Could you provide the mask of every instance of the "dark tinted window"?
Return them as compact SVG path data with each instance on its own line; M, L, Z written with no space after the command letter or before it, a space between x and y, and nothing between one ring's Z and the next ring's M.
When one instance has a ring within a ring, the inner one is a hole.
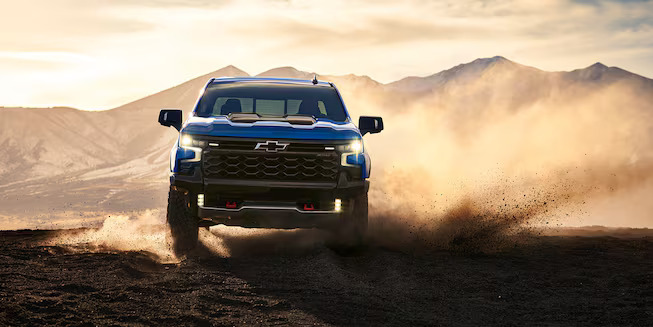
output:
M209 86L200 101L197 113L199 117L207 117L225 115L232 113L256 113L262 116L272 116L281 117L287 115L300 115L313 116L318 119L326 119L341 122L346 120L345 112L335 88L309 85L248 84L232 83L224 84L217 84Z

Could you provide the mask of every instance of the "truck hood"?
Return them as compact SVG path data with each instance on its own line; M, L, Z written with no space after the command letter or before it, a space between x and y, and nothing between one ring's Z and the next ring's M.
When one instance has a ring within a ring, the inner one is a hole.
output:
M303 125L291 124L287 122L265 121L260 121L252 123L236 123L232 122L225 117L216 117L206 118L193 116L187 119L180 132L190 134L228 137L251 138L283 139L322 140L345 140L360 139L361 135L357 127L352 122L341 123L337 123L326 121L318 121L311 125Z

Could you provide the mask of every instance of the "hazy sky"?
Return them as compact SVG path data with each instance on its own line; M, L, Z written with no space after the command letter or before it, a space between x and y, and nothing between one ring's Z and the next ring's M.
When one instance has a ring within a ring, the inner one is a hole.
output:
M653 1L555 0L517 1L512 0L380 1L331 0L315 1L104 0L34 0L30 1L0 0L0 106L45 106L64 105L87 109L111 108L231 64L253 74L279 66L289 66L325 74L365 74L381 82L388 82L410 75L426 76L476 58L502 55L514 61L547 70L568 70L584 67L598 61L610 66L616 66L653 78Z

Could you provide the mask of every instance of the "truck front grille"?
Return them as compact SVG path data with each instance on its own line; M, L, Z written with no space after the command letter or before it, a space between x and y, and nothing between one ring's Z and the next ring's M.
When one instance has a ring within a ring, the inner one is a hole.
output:
M339 155L334 151L310 152L284 152L270 153L262 151L209 149L204 150L203 154L202 167L204 176L210 178L283 181L336 181L340 164Z

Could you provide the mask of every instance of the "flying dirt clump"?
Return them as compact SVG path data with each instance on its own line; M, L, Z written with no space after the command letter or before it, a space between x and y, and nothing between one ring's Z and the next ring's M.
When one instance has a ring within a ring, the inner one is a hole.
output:
M386 248L409 252L424 252L442 250L473 253L498 251L529 241L534 235L539 234L542 227L553 224L562 219L555 211L562 205L567 204L565 212L578 212L578 209L569 206L566 198L554 193L545 194L534 190L517 196L504 192L480 194L462 197L452 204L443 198L439 204L435 200L428 209L424 205L416 209L411 206L417 202L410 202L405 205L392 208L375 205L371 206L370 239L373 244Z

